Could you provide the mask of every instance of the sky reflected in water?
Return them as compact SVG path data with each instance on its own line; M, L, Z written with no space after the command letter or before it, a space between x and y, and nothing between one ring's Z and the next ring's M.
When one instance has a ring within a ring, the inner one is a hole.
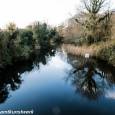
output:
M27 111L34 110L34 115L91 115L115 115L115 75L114 68L108 65L104 62L94 59L87 59L80 57L75 56L65 53L63 49L57 47L57 50L51 49L48 51L38 51L37 54L27 61L22 61L16 62L11 66L7 67L6 70L1 70L0 75L0 104L0 110L29 110Z

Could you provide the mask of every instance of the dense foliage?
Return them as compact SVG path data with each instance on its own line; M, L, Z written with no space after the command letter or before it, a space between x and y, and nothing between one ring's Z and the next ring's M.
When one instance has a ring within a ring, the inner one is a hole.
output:
M114 23L113 20L114 12L111 10L109 10L105 9L105 12L101 13L100 12L105 5L106 8L107 0L88 0L86 3L86 0L84 0L84 7L83 5L82 9L79 9L77 14L73 17L68 20L68 25L66 29L65 30L65 37L67 38L64 40L73 44L80 45L86 44L89 45L102 41L106 41L111 38L112 32L112 28ZM85 10L84 8L85 6ZM82 41L82 44L81 43Z
M31 53L35 51L36 47L34 46L38 45L42 48L46 48L51 46L50 41L51 39L55 38L57 33L58 33L55 28L48 29L47 24L45 23L35 22L31 25L27 26L27 28L25 29L21 29L17 28L15 24L13 23L8 23L10 24L6 25L6 29L2 30L0 30L0 62L0 67L4 67L8 64L11 64L12 60L17 60L19 58L23 58L27 59L29 58Z
M114 44L115 38L115 15L114 10L111 10L107 9L109 4L110 3L106 0L84 0L83 2L83 6L77 9L77 14L69 19L68 20L65 24L65 27L63 31L64 35L64 43L66 44L70 44L78 47L73 48L73 50L76 48L81 47L82 47L80 52L81 56L83 51L83 56L85 52L86 53L90 52L94 57L97 57L103 60L105 60L109 63L114 65L115 67L115 42ZM71 52L75 52L75 51L68 51ZM95 46L94 48L92 47ZM105 45L106 44L108 45ZM76 53L77 55L77 52Z

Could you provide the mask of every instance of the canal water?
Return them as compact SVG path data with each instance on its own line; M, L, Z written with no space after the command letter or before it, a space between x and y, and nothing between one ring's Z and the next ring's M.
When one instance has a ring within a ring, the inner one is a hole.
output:
M4 69L0 71L0 111L9 111L7 110L16 111L33 111L34 115L115 115L115 68L110 66L105 62L90 58L88 59L81 57L74 56L66 53L63 48L56 48L58 49L53 49L38 51L34 54L33 54L31 58L27 60L19 60L15 62L11 65Z

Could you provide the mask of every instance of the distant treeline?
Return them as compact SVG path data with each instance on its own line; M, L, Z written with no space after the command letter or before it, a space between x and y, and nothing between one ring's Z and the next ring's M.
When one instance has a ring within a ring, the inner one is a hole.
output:
M0 67L4 67L8 64L11 64L13 59L23 58L28 59L31 53L35 51L37 45L38 46L42 48L46 48L51 47L50 40L56 41L61 37L57 31L56 28L52 28L48 25L45 23L35 22L30 25L25 28L27 29L23 29L17 28L15 23L8 23L10 24L6 25L6 29L0 29Z

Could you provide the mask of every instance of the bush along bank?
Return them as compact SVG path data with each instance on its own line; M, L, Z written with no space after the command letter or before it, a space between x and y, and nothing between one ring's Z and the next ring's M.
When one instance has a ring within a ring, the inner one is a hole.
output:
M91 58L92 57L93 57L106 61L107 63L112 65L115 66L115 44L114 46L113 42L109 41L105 42L101 42L97 44L94 44L89 46L85 45L83 46L79 46L64 44L63 46L65 49L67 53L74 55L85 57L85 54L89 54Z
M0 67L4 68L6 65L11 64L13 60L18 60L20 58L27 59L29 58L31 53L32 53L37 49L43 48L47 48L51 47L50 40L53 39L51 40L55 39L58 34L58 33L55 28L48 27L48 25L46 23L34 22L33 23L29 25L24 29L17 28L15 23L8 23L10 24L6 25L6 29L0 29Z

